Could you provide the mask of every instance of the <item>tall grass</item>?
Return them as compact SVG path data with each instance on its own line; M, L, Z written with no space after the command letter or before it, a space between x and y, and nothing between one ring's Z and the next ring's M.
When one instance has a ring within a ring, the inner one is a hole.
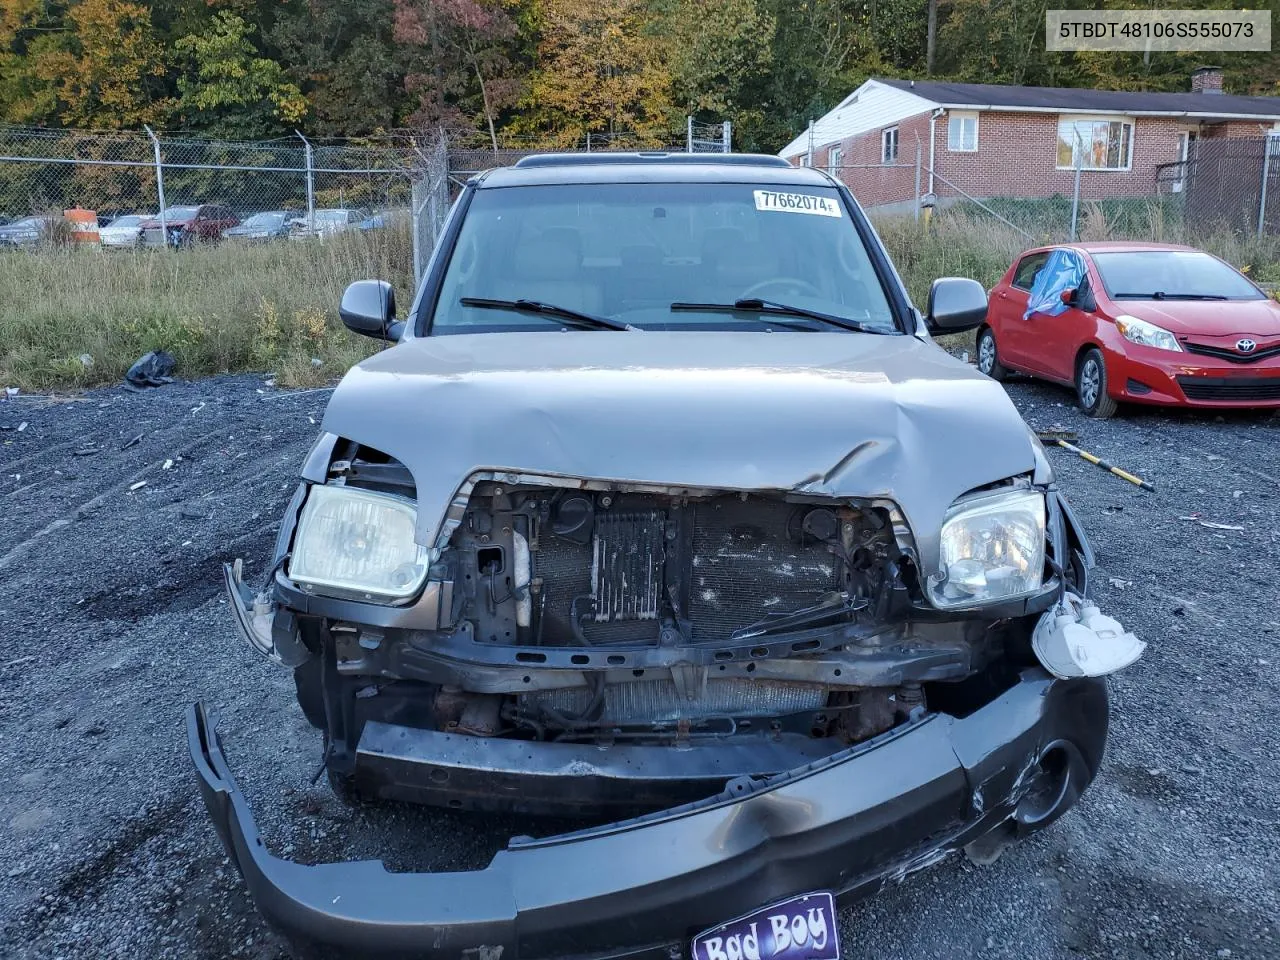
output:
M337 320L336 306L347 282L374 276L392 281L406 302L411 293L411 243L407 228L336 235L319 242L280 242L251 246L224 244L187 251L154 250L114 251L75 246L0 252L0 385L38 390L118 382L137 356L161 348L174 354L182 378L249 370L275 373L283 385L306 385L333 378L377 348L376 342L352 335Z
M275 373L281 385L308 385L334 378L377 348L376 342L348 333L337 319L336 306L347 282L374 276L392 281L406 304L412 295L410 234L404 228L338 235L319 243L282 242L250 247L227 244L188 251L108 251L82 247L0 252L0 385L37 390L117 383L134 359L150 350L165 349L176 355L179 376L190 378L222 372L259 371ZM1051 238L1032 240L985 213L958 207L938 210L927 225L910 217L879 218L876 225L916 304L924 305L931 280L943 276L970 276L990 289L1022 250ZM1081 220L1082 239L1142 239L1192 243L1218 255L1263 283L1280 281L1280 239L1217 230L1196 234L1158 202L1141 211L1132 205L1085 204ZM973 341L966 334L949 344L962 349Z

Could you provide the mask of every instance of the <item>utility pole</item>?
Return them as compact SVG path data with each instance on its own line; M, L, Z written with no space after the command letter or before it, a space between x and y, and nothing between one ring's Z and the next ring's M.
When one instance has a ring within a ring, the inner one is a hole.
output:
M928 0L927 19L926 64L926 74L932 76L935 70L936 48L937 18L937 10L938 0Z

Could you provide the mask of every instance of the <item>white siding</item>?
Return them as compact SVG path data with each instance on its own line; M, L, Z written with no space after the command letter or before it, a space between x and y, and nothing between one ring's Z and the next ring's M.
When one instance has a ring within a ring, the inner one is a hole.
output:
M920 96L879 83L874 80L868 80L838 106L815 122L813 133L813 146L815 150L855 135L880 128L935 109L939 104ZM787 159L805 155L809 147L809 132L806 128L778 154Z

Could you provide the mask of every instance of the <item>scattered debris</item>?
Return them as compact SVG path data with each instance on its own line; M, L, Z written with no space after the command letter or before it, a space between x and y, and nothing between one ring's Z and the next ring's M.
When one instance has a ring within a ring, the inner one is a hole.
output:
M128 441L119 449L126 450L139 443L143 438L145 434L140 433Z
M195 505L184 504L179 510L179 515L184 518L205 520L212 518L212 510Z
M264 380L264 386L269 387L276 387L276 381L274 377Z
M166 459L162 465L162 470L170 470L174 465L174 461L171 459Z
M89 353L83 353L77 358L82 366L87 369L94 367L94 359Z
M25 431L30 424L26 421L22 421L18 426L16 431L20 433Z
M18 395L21 389L17 387L6 387L5 390L6 397L13 397Z
M74 450L74 456L89 456L101 452L101 448L94 445L91 445Z
M207 405L203 401L195 407L191 409L190 413L193 415L197 413Z
M125 376L126 386L133 389L161 386L173 382L172 374L175 364L174 356L164 351L154 351L146 354L140 358L130 367Z
M310 364L314 368L318 368L323 366L324 361L319 358L311 358Z
M1242 531L1246 528L1242 525L1226 524L1202 519L1199 514L1190 514L1192 515L1179 516L1178 520L1195 522L1202 526L1210 529L1232 531Z
M147 480L141 480L134 483L129 486L129 491L132 492L137 490L147 485Z
M1111 586L1119 590L1123 590L1130 586L1132 586L1134 581L1124 579L1117 577L1109 577L1109 582Z

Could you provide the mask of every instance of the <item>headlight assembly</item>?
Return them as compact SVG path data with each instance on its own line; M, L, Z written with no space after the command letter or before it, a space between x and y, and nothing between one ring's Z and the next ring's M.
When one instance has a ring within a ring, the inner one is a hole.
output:
M312 485L300 515L287 575L310 592L385 602L403 600L418 592L427 576L428 551L414 542L416 506L404 498L343 486Z
M934 605L941 608L977 606L1021 597L1036 592L1042 585L1045 559L1046 511L1044 495L1035 491L1019 491L969 499L952 505L941 528L939 573L929 579L929 594Z
M1147 321L1128 315L1119 315L1115 321L1117 328L1124 337L1134 343L1179 352L1183 351L1171 332Z

